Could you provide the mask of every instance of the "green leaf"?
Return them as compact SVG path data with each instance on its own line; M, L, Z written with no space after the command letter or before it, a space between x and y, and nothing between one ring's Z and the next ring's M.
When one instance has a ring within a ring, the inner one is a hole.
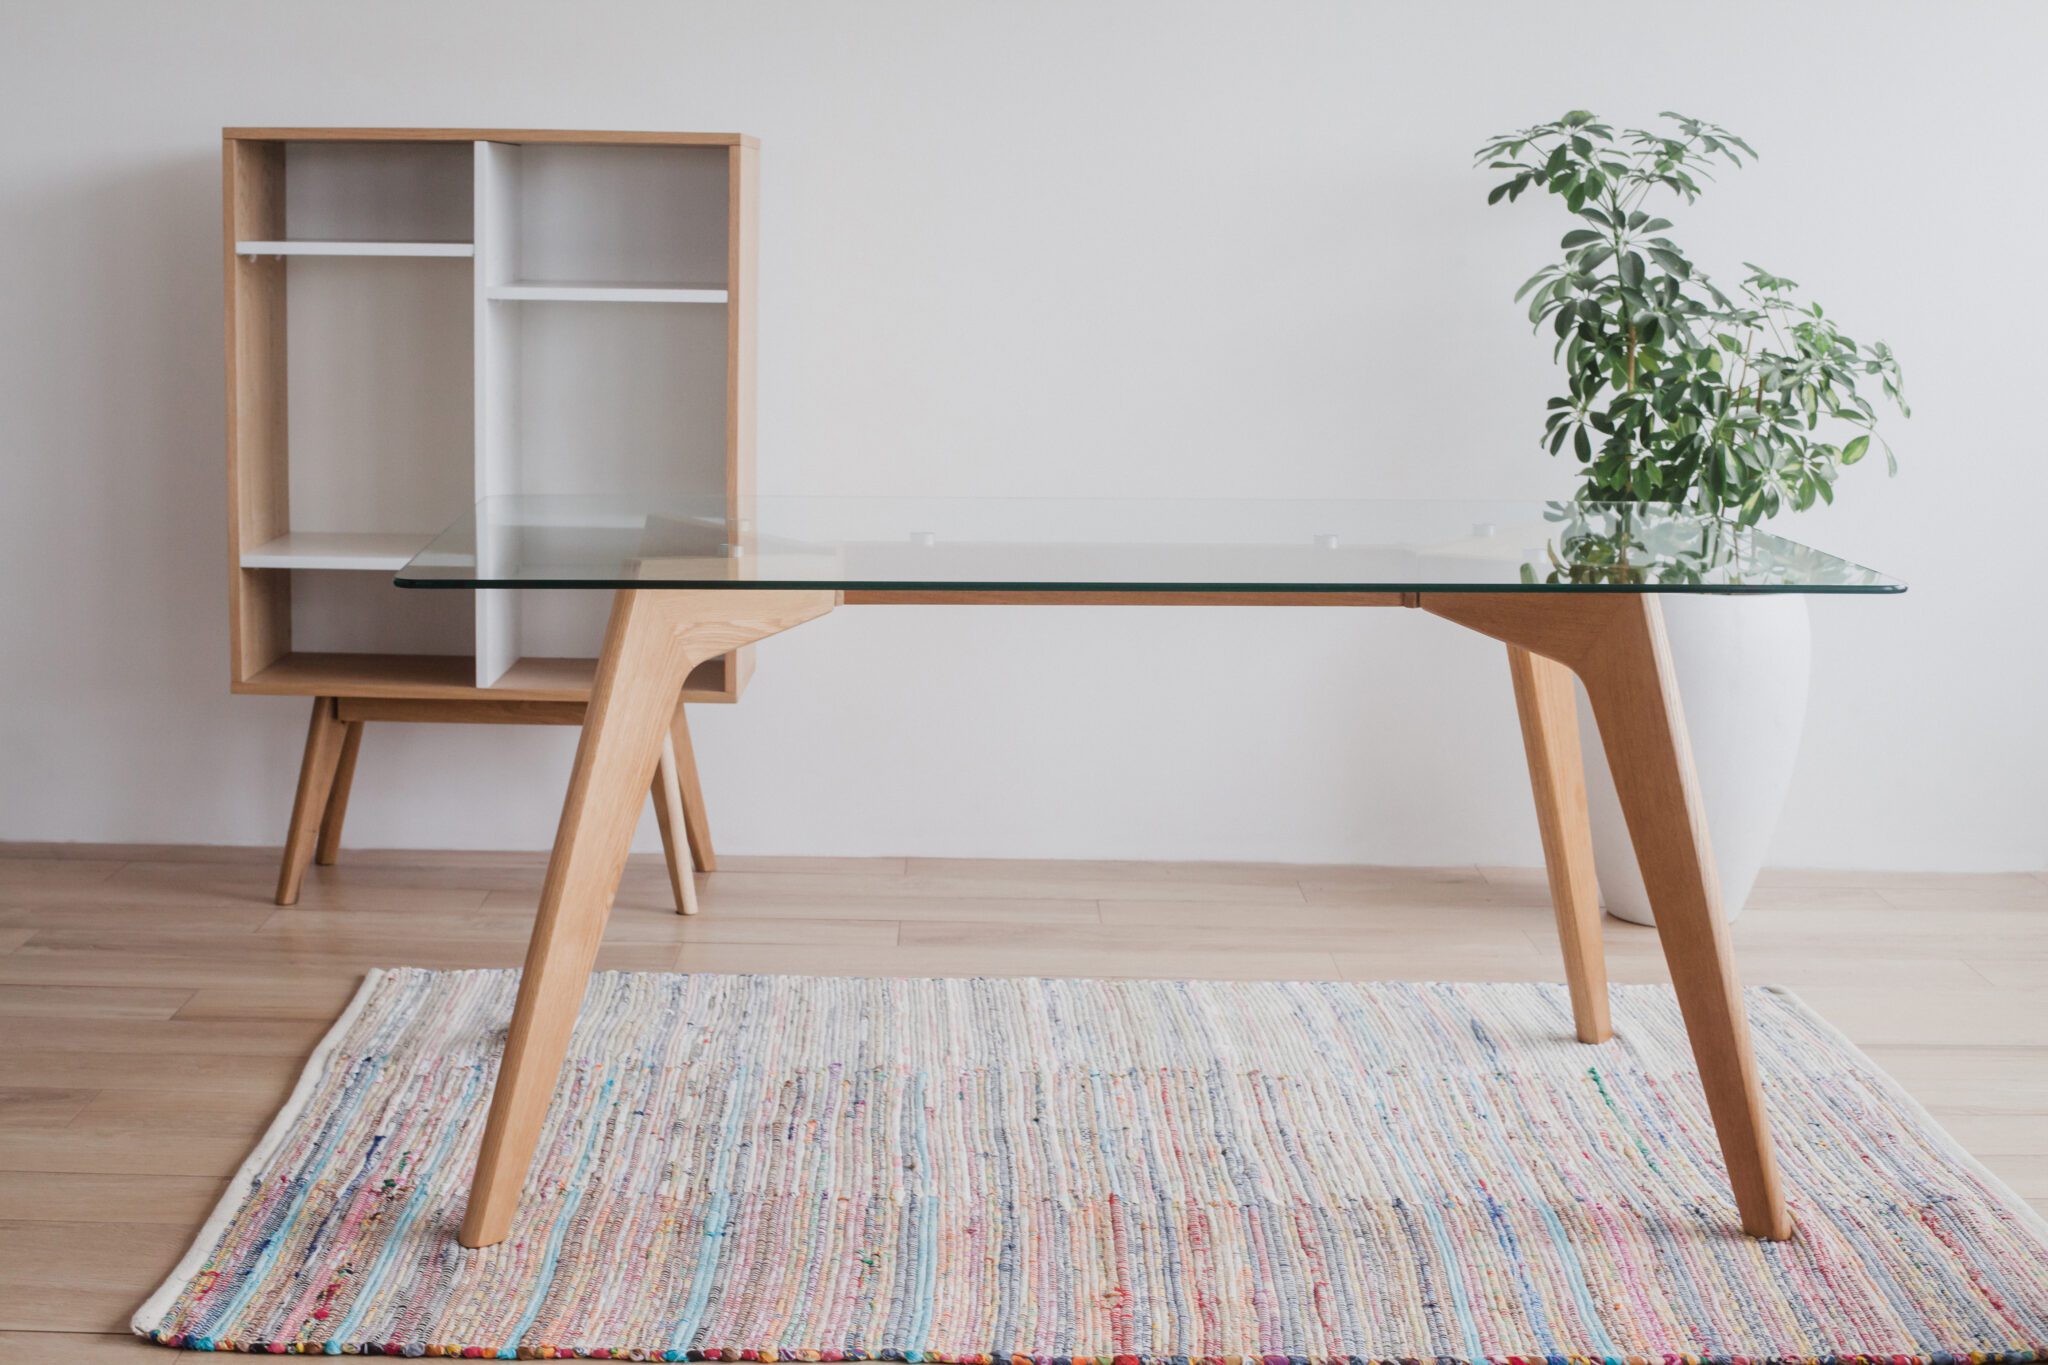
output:
M1532 289L1555 274L1557 267L1547 266L1532 275L1515 293L1514 300L1518 302Z
M1865 434L1852 439L1843 448L1840 461L1845 465L1853 465L1862 459L1867 452L1870 442L1869 434Z
M1689 278L1692 273L1692 268L1682 255L1672 250L1653 246L1648 249L1649 256L1673 275L1683 278Z
M1570 250L1602 239L1602 233L1589 229L1576 229L1565 234L1560 241L1560 247Z

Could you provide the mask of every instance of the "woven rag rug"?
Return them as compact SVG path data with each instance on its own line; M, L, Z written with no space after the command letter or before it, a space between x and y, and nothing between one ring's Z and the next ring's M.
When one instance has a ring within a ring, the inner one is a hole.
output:
M889 1360L1041 1365L1668 1362L1857 1361L1970 1365L2048 1360L2048 1229L1852 1046L1789 995L1757 990L1747 1000L1798 1236L1774 1245L1742 1237L1673 996L1663 987L1616 987L1614 1041L1577 1044L1565 991L1549 985L954 979L602 974L593 981L511 1237L475 1252L455 1240L516 982L513 972L396 970L371 975L171 1281L137 1315L135 1330L164 1345L257 1352L659 1360Z

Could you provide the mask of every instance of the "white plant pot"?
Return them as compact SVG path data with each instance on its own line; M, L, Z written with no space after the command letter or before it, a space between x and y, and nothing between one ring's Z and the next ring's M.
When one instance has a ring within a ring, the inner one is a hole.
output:
M1744 596L1667 594L1660 597L1721 887L1724 912L1731 921L1742 910L1760 870L1785 801L1801 737L1809 689L1811 636L1806 600L1798 594ZM1604 906L1609 914L1641 925L1655 922L1595 725L1582 691L1579 706L1596 866Z

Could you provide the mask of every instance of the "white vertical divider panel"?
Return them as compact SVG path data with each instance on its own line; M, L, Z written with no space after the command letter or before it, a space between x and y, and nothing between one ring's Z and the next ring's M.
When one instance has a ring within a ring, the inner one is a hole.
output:
M482 141L475 144L474 204L475 278L475 494L479 499L517 493L516 385L519 368L519 305L490 300L490 286L511 283L518 275L517 195L521 148L513 144ZM493 687L522 655L517 591L483 589L476 592L475 658L477 687ZM476 549L481 573L493 573L508 560L516 529L480 527Z

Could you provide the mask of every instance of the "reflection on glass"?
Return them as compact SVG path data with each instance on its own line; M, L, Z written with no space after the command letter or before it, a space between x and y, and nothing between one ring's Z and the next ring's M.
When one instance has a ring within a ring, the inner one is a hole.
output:
M1521 568L1524 584L1694 587L1801 584L1812 587L1873 588L1890 585L1888 580L1863 567L1728 519L1681 512L1655 504L1596 504L1571 502L1548 504L1544 516L1558 528L1547 548L1548 569L1527 563Z

